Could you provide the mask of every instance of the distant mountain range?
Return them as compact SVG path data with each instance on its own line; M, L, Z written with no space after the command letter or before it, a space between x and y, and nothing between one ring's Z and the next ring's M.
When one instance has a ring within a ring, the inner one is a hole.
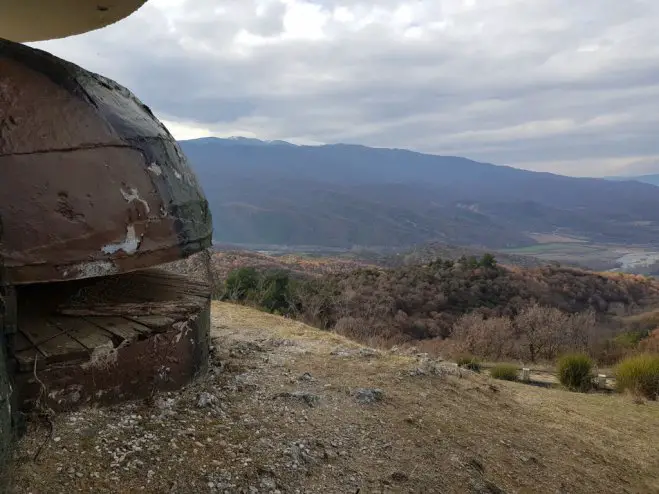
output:
M659 186L659 174L646 174L648 175L628 176L621 176L605 177L609 180L622 181L635 181L649 184Z
M596 242L659 245L659 189L641 182L568 177L482 163L459 157L430 155L399 149L384 149L353 145L298 146L284 141L263 141L247 138L204 138L180 142L197 174L212 206L216 241L251 244L314 245L331 247L372 246L404 246L432 241L497 248L533 245L538 233L577 237Z

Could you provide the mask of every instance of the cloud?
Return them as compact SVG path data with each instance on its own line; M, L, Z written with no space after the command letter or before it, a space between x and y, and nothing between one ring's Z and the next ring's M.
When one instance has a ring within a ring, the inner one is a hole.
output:
M33 44L127 85L164 120L178 137L239 134L300 142L349 142L471 157L478 160L574 175L606 175L630 170L659 171L659 141L654 134L659 127L659 3L648 0L412 0L313 0L151 0L133 16L106 29L71 38Z

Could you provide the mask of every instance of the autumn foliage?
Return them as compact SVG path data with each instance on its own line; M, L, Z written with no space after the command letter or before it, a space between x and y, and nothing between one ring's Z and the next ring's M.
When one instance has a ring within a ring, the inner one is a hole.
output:
M649 339L654 319L630 326L621 323L621 318L659 304L659 283L645 277L619 274L601 274L580 269L554 266L531 268L512 268L499 265L493 256L463 257L456 261L438 259L428 263L386 268L344 261L256 255L243 257L233 253L223 253L214 260L224 264L220 276L226 279L223 298L249 304L297 318L311 324L375 346L387 346L413 344L432 352L455 356L467 353L487 360L550 361L567 352L587 352L601 363L612 364L645 344L651 352L659 338L655 331ZM235 279L239 272L249 287L245 291Z

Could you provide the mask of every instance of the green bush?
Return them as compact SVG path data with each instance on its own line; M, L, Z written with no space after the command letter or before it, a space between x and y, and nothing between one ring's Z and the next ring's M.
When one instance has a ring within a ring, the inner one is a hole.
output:
M273 271L265 273L259 286L259 292L257 296L257 304L269 312L282 315L291 312L294 307L293 296L291 292L292 283L288 273L284 271Z
M625 348L633 349L637 347L639 342L645 338L649 335L649 331L645 330L639 330L635 331L630 331L622 333L618 335L614 338L614 342Z
M249 298L258 288L261 276L259 272L254 267L243 267L230 272L225 282L224 299L235 301L243 301Z
M473 371L476 372L480 372L481 368L480 361L476 358L472 356L465 355L458 358L457 361L457 365Z
M659 395L659 355L647 354L636 355L625 359L619 363L615 370L616 384L617 389L622 392L627 390L651 400L656 400Z
M492 378L503 380L512 381L516 381L518 377L518 370L517 366L510 364L497 364L490 370L490 374Z
M573 391L587 391L592 387L593 367L594 364L591 358L584 354L575 353L563 356L558 360L558 378L560 383L564 386Z

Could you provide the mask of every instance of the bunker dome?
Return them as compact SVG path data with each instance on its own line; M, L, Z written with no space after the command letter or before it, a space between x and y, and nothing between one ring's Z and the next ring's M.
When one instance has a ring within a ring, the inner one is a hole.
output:
M65 37L88 32L110 25L130 15L142 6L147 0L0 0L0 37L6 39L22 42L29 42L46 40Z
M131 92L110 80L46 53L12 41L0 40L0 200L1 236L0 251L8 281L15 284L63 280L120 273L172 261L210 246L211 228L208 206L198 183L178 145L166 129Z
M134 0L0 0L0 336L0 401L10 401L17 406L0 407L0 432L6 432L4 411L30 407L42 395L52 409L65 409L92 402L108 403L147 396L158 390L178 387L205 370L209 348L210 290L208 283L172 273L157 266L202 251L211 246L212 226L208 203L192 170L171 134L133 93L114 81L22 43L69 36L105 27L137 11L146 2ZM0 436L0 448L7 442Z

